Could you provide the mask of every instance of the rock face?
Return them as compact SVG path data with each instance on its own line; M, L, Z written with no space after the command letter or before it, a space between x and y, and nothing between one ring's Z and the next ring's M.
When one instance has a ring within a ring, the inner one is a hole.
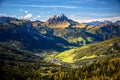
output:
M60 28L73 27L85 27L86 25L85 24L81 24L72 20L67 18L64 14L60 14L62 15L56 15L47 20L45 23L48 27L55 28Z
M69 26L70 24L69 19L63 14L59 15L56 15L52 17L49 19L48 20L47 22L46 20L46 25L52 28L64 28Z

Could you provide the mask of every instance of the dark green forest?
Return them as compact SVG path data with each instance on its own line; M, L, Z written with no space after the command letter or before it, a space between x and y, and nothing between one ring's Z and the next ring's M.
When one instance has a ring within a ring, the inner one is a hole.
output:
M0 79L3 80L119 80L120 78L120 66L119 68L120 62L120 53L118 52L116 53L114 52L108 55L107 53L107 57L102 57L96 61L94 62L82 65L80 65L78 64L82 61L81 60L77 62L73 63L68 63L62 62L60 65L48 62L47 63L44 59L34 55L31 53L14 49L11 49L5 46L1 45L0 46ZM78 65L80 67L71 67L74 65ZM104 45L106 43L105 41ZM114 38L113 41L115 40ZM91 60L93 59L88 59Z
M68 68L70 67L69 63L67 66L61 65L56 65L44 62L45 61L31 62L21 62L5 61L0 61L0 75L1 80L112 80L119 80L120 78L120 66L119 68L120 62L120 55L112 55L112 56L107 59L109 60L104 60L93 63L88 65L82 66L78 68Z

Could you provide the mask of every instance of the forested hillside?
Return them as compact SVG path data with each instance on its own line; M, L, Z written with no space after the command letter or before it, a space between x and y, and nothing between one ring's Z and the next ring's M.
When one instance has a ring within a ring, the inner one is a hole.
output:
M84 49L82 50L78 49L76 52L77 55L76 60L78 61L74 61L73 63L60 62L60 64L56 64L56 63L49 61L50 62L46 62L44 59L34 55L28 52L12 49L11 49L8 47L1 45L0 46L0 76L1 74L0 78L3 80L65 80L67 79L72 80L76 79L77 80L83 80L81 79L89 80L97 80L95 79L102 80L108 80L112 79L115 80L119 80L120 78L120 67L119 69L120 61L120 54L119 43L120 39L118 38L110 40L108 40L103 42L87 45L85 45L91 47L89 48L91 49L87 50L91 52L87 54L86 52L84 53ZM102 49L99 47L101 50L109 50L107 54L99 54L99 49L94 50L93 53L90 50L91 50L99 46L103 46ZM83 58L81 55L83 53L90 56L91 55L97 55L97 57L93 57L89 58L90 57ZM106 46L111 44L110 48L108 49L106 49ZM82 53L81 53L78 52L83 51ZM96 53L94 52L98 51L98 53ZM71 54L75 54L75 52L74 52ZM100 56L100 55L104 55L105 56ZM78 58L80 58L79 61ZM99 45L96 44L101 44ZM110 49L110 53L109 51ZM81 58L82 57L82 60Z

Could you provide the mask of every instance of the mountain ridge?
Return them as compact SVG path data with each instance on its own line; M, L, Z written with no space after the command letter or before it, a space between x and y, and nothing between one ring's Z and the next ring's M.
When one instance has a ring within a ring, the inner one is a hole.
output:
M1 17L0 20L0 33L1 37L0 41L10 41L17 40L21 42L25 42L22 44L26 44L27 47L24 49L34 49L33 51L37 49L38 51L44 49L46 49L47 51L48 48L52 50L54 50L56 48L63 50L64 49L69 49L68 45L69 46L81 46L86 44L90 44L96 42L102 41L113 38L118 37L120 36L120 25L116 24L118 23L107 24L96 26L89 26L87 25L83 27L78 26L77 28L75 24L82 25L78 23L68 19L65 15L61 15L57 16L58 15L54 16L54 17L61 21L65 22L64 21L62 18L58 19L58 17L64 17L65 19L65 20L70 21L68 22L72 24L67 27L60 28L59 26L54 28L54 27L52 28L46 25L45 22L39 21L21 20L15 18L7 17ZM31 44L33 43L35 43L33 47ZM20 36L17 36L18 35ZM44 46L45 45L47 46Z
M85 24L81 24L68 18L63 14L59 15L55 15L47 20L45 23L46 23L46 25L52 28L61 28L74 27L81 27L79 28L87 26Z

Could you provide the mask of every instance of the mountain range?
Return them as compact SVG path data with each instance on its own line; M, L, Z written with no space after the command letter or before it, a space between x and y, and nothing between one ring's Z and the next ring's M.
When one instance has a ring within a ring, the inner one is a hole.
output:
M119 74L120 76L120 66L119 68L120 62L120 21L118 20L114 22L109 21L99 22L101 21L86 23L79 23L75 21L70 19L63 14L59 15L56 15L50 18L46 21L45 22L39 21L33 21L8 17L0 17L0 79L5 80L59 80L57 79L64 80L114 80L118 80L120 79Z
M120 36L120 27L119 20L115 22L114 23L109 21L101 22L95 22L87 24L83 23L79 23L68 18L63 14L59 15L56 15L52 17L46 21L45 22L39 21L21 20L15 18L7 17L0 17L0 34L1 38L0 39L2 45L3 43L4 42L10 44L12 43L14 45L10 45L12 46L20 49L25 50L36 52L49 51L63 51L70 48L72 46L79 46L92 43L106 40ZM98 26L91 26L91 24L94 24ZM96 23L98 24L95 24Z
M113 24L111 23L119 24L120 26L120 20L112 21L105 20L103 21L96 21L85 23L86 24L90 26L98 26L104 24Z

